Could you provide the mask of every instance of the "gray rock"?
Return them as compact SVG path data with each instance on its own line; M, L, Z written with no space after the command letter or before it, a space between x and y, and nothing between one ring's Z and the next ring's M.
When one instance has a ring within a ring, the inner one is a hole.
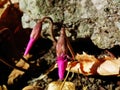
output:
M48 16L52 18L54 22L55 22L59 24L63 23L66 28L68 28L68 29L67 33L68 37L73 37L70 39L75 40L81 38L91 38L92 42L100 48L103 49L111 48L115 46L116 45L120 45L120 0L19 0L19 4L20 8L23 12L22 21L23 28L33 28L39 18L40 19L44 17L44 16ZM44 29L43 34L48 29L44 28L48 26L44 25L43 25Z

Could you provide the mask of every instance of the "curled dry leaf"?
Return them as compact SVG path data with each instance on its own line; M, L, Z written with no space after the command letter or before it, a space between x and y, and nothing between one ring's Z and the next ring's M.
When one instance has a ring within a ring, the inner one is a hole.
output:
M100 63L93 55L89 55L83 52L83 54L81 55L77 54L76 57L76 58L80 64L80 67L83 74L88 74L97 73L95 72L94 72L99 64Z
M70 62L69 63L67 67L67 71L68 70L70 66L71 69L69 70L72 72L80 73L86 75L93 75L97 74L102 75L119 75L120 69L119 71L120 67L120 58L116 58L110 55L106 55L102 58L97 58L93 55L89 55L85 53L81 54L77 54L76 56L76 60L78 61Z
M63 82L59 81L53 81L55 82L51 82L48 86L48 89L46 90L60 90L60 88ZM75 90L75 85L71 82L66 81L63 86L61 90Z
M23 71L21 71L17 69L13 69L13 70L8 77L8 84L13 84L14 83L14 79L18 77L19 76L23 75L25 72ZM28 66L30 65L23 60L21 58L20 61L15 65L18 67L20 67L27 70L30 66ZM27 60L31 57L28 53L28 55L27 55L23 57Z
M34 86L30 85L32 86L27 86L22 89L23 90L44 90L42 89L38 86Z
M77 61L69 63L68 67L71 67L70 71L83 74L88 75L90 75L94 73L95 75L96 71L96 70L98 66L100 63L93 55L89 55L84 52L82 53L84 54L77 54L75 58L77 59Z
M120 69L120 58L113 60L107 60L99 66L97 70L98 74L103 75L119 75Z
M1 87L0 85L0 90L8 90L6 86L7 85L2 85Z

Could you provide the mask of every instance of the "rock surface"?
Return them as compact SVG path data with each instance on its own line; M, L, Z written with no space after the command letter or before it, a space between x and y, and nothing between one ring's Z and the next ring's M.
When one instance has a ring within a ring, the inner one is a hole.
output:
M22 24L24 28L33 28L33 27L36 23L38 19L40 19L45 16L50 16L53 20L55 22L59 24L63 23L65 27L69 28L68 29L67 36L74 40L81 38L91 38L92 42L100 48L103 49L108 49L113 47L116 45L120 45L120 0L20 0L19 3L20 8L23 12L22 20ZM42 32L46 32L46 30L47 25L45 24L44 23L43 27L45 30Z

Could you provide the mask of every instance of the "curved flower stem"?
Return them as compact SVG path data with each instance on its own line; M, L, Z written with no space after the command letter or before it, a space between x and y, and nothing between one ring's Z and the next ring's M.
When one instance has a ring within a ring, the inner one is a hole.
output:
M73 49L67 36L64 37L66 37L67 45L68 48L72 56L73 61L75 58L75 53ZM65 28L64 27L64 29L65 29Z
M75 58L75 54L71 45L70 42L66 36L67 46L72 56L73 61Z
M55 44L57 41L55 38L53 31L53 25L54 23L51 17L45 17L40 21L43 22L47 19L51 22L51 26L50 30L51 34L50 32L52 39L52 40Z
M9 67L14 69L14 68L24 72L27 71L27 70L17 66L14 66L10 64L4 60L0 58L0 62L1 62Z

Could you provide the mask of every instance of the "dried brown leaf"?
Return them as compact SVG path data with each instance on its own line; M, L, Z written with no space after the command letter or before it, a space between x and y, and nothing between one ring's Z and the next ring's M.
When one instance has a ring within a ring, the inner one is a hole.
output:
M9 0L0 0L0 8L3 8L4 6L8 1Z
M22 75L26 72L22 71L21 71L17 69L13 69L13 70L8 77L8 84L13 84L15 82L13 82L16 77L17 79L17 77ZM23 60L21 58L20 61L15 65L18 67L20 67L27 70L30 66L28 66L30 65ZM30 55L28 55L24 57L27 61L29 57L30 59Z
M6 8L2 10L2 13L0 19L0 27L3 26L5 26L11 30L13 30L13 32L20 23L21 25L21 19L22 13L19 9L19 5L17 4L11 4L13 5L9 4L11 5L8 4Z
M46 90L60 90L60 87L62 83L61 81L53 81L55 82L51 82L48 86L48 89ZM71 82L67 82L67 80L64 84L63 88L61 89L64 90L75 90L75 85Z
M80 70L81 70L83 74L89 75L95 73L96 73L95 70L97 68L96 64L97 65L100 63L96 57L92 55L89 55L84 52L82 53L84 54L78 54L77 53L76 58L80 64ZM94 67L93 68L93 66L94 66Z
M97 70L98 74L101 75L118 75L120 71L120 58L119 58L115 60L107 60L100 65Z
M0 85L0 90L8 90L6 86L7 85L2 85L1 87Z
M85 53L81 54L78 54L77 53L76 58L78 61L68 63L68 66L67 71L70 66L71 66L71 67L70 71L73 72L80 73L86 75L93 75L97 74L102 75L119 75L120 69L120 58L117 58L105 55L105 57L101 60L97 58L93 55L89 55Z
M32 86L27 86L22 89L23 90L44 90L39 87L41 86L34 86L30 85Z

